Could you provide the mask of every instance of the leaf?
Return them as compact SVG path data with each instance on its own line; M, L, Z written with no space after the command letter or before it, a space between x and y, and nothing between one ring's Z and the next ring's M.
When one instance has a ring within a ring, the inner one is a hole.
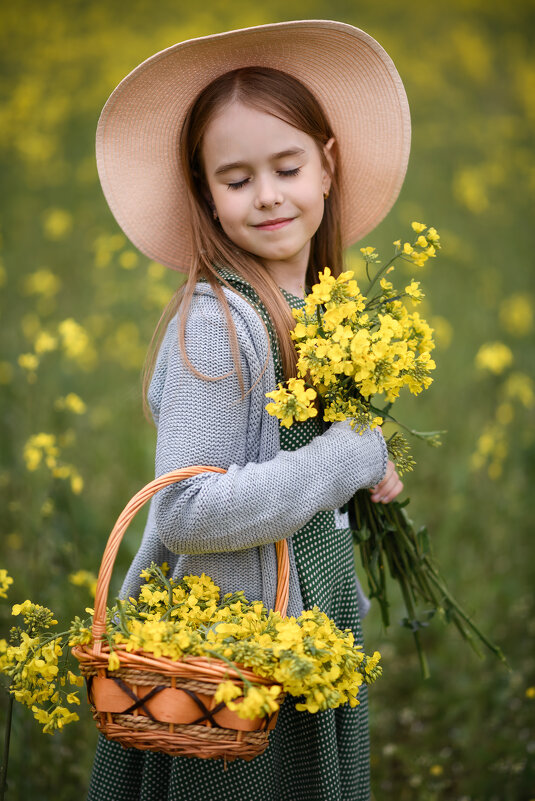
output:
M357 543L361 543L365 542L370 539L371 534L370 529L364 525L361 529L357 530L356 529L352 529L354 539Z

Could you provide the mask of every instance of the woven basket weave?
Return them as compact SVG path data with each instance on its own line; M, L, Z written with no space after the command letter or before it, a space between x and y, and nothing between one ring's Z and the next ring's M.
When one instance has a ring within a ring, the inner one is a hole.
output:
M214 704L214 693L221 680L229 679L242 688L242 677L256 684L272 685L271 681L262 678L239 664L236 671L223 661L206 657L185 657L177 661L140 651L129 652L119 644L114 649L120 661L120 669L108 672L109 646L102 639L106 624L106 606L111 575L118 549L127 527L139 509L160 489L206 471L225 473L223 469L206 466L194 466L173 471L150 482L131 499L120 515L109 537L103 556L98 577L92 630L93 644L71 648L87 684L88 698L97 727L108 739L120 742L123 746L163 752L173 756L190 756L231 760L239 757L249 761L267 748L269 732L275 725L277 713L267 718L244 721L222 703ZM288 545L285 539L276 543L278 570L278 584L274 609L285 617L288 603L289 571Z

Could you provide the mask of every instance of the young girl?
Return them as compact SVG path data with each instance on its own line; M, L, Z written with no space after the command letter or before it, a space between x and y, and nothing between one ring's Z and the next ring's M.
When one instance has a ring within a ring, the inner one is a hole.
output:
M241 30L185 42L158 53L127 76L111 96L101 115L97 135L97 159L103 188L114 215L133 242L150 257L189 274L187 282L169 307L147 367L148 403L157 428L156 476L190 464L224 467L226 474L204 473L160 491L152 499L143 540L122 587L121 598L138 593L141 571L153 561L169 563L172 577L205 573L225 592L240 591L273 607L277 576L274 542L287 538L290 558L289 616L316 605L362 642L360 619L368 604L355 577L352 536L341 508L359 488L371 487L373 501L389 503L403 487L388 457L380 429L357 435L346 422L324 427L317 417L285 429L265 411L266 393L295 373L296 356L289 333L293 324L291 309L301 307L305 293L327 264L336 276L342 269L342 248L369 232L387 212L397 196L407 165L410 127L405 93L393 64L379 45L362 31L340 22L302 21ZM178 798L229 801L369 800L370 794L366 692L359 692L360 705L312 714L296 711L293 697L284 702L267 751L251 761L221 762L127 749L100 736L91 781L89 801L173 801Z

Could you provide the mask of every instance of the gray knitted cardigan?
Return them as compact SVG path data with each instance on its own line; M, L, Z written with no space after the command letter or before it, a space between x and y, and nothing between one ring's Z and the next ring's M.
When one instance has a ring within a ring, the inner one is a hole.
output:
M321 510L335 510L347 502L358 489L373 486L385 476L388 450L379 429L358 435L345 423L335 423L308 444L294 451L281 451L278 420L265 412L265 393L275 388L275 371L264 324L252 306L238 293L225 289L237 333L246 396L242 395L232 358L225 316L211 287L202 281L195 289L186 328L186 346L189 360L205 376L224 376L213 382L196 376L185 363L178 347L177 314L170 321L159 351L149 391L149 403L157 427L156 476L190 464L212 465L227 469L225 474L205 473L167 487L152 497L142 542L121 588L120 597L136 596L141 585L140 572L153 561L169 563L173 577L205 573L212 577L223 593L243 590L248 600L261 600L272 609L276 590L277 572L274 542L282 538L288 538L290 566L288 615L299 615L303 607L291 536Z

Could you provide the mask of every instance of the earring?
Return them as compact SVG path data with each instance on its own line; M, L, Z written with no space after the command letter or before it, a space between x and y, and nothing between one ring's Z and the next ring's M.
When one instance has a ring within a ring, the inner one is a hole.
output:
M328 190L326 191L325 191L323 195L324 199L327 199L329 197L330 191Z
M215 207L212 211L213 215L213 219L216 220L218 219L218 215L216 210Z

